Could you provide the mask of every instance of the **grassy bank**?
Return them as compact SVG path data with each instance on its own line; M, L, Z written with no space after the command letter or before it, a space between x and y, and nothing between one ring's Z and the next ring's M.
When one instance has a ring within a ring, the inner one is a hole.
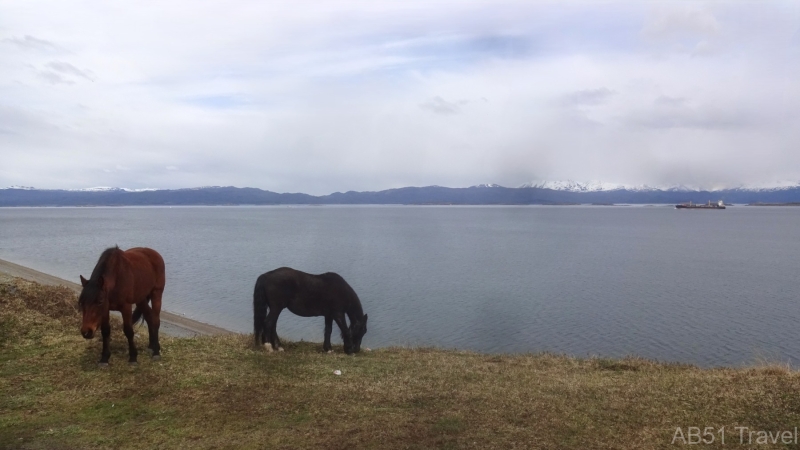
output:
M98 368L100 340L86 342L79 334L75 295L68 289L45 287L17 279L0 280L0 448L259 448L264 447L383 448L670 448L677 427L727 427L726 447L741 448L735 426L746 426L753 430L791 430L800 425L800 375L781 366L709 370L637 360L580 359L549 355L500 356L441 350L392 348L360 353L355 357L320 353L320 344L288 343L284 353L266 353L252 348L249 335L188 338L162 338L163 361L152 363L145 352L147 328L137 329L141 359L138 367L128 367L125 340L118 325L113 326L111 367Z

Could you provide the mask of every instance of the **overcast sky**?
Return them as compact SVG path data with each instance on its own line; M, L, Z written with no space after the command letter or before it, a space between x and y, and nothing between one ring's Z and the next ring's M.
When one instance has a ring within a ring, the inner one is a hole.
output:
M168 188L225 185L317 194L351 190L376 190L413 185L468 186L485 182L514 187L534 180L599 180L614 183L711 187L800 181L800 1L716 2L415 1L161 1L143 2L3 0L0 4L0 186L21 185L42 188L84 188L89 187Z

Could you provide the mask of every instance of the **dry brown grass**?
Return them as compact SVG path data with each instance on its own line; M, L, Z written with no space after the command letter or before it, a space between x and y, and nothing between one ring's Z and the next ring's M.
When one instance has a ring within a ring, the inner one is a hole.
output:
M141 354L139 367L127 366L126 345L119 326L113 326L111 368L98 369L99 340L87 342L79 335L74 293L65 289L46 287L16 279L0 283L0 447L5 448L576 448L675 448L671 443L677 427L727 427L727 447L741 448L735 426L746 426L753 430L793 430L800 422L800 376L790 368L772 365L740 369L707 369L635 359L582 359L553 355L491 355L417 348L388 348L353 356L321 354L319 344L287 343L284 353L268 353L251 348L251 337L240 335L183 339L163 337L163 360L156 364ZM138 332L140 350L146 347L146 328Z

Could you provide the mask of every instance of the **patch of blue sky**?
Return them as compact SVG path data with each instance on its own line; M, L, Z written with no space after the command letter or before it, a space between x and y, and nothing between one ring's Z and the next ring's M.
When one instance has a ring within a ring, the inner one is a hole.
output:
M471 61L489 58L522 58L531 54L534 42L528 36L520 35L487 34L483 35L462 35L434 36L387 44L379 48L379 52L387 54L402 55L413 61Z
M358 71L331 75L336 75L360 77L382 74L387 75L412 72L445 71L459 71L468 70L473 66L490 61L520 61L565 56L582 53L593 54L597 53L632 52L641 47L635 42L631 42L631 33L635 38L639 32L638 28L621 31L615 29L609 31L604 41L586 38L591 35L591 31L581 31L579 35L571 35L558 37L535 35L506 35L492 34L472 36L454 36L414 40L396 44L390 44L370 49L374 65L366 64Z
M518 22L506 30L483 31L467 30L455 30L449 33L421 34L406 38L401 35L387 36L362 36L358 38L364 48L375 54L386 56L400 56L407 62L392 67L402 69L446 68L490 60L510 60L533 59L580 53L631 53L639 50L643 16L640 11L620 15L618 11L595 10L576 12L568 11L561 14L547 14L537 18L533 17L523 23ZM356 48L358 42L345 43Z

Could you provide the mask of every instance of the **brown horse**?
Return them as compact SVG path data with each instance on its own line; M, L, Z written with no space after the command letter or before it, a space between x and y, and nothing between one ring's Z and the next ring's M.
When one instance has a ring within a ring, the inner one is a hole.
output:
M83 314L81 333L85 339L92 339L99 326L102 332L103 344L100 365L107 365L110 356L109 341L110 331L109 310L120 311L123 319L123 330L129 345L129 363L135 364L137 360L137 352L134 342L133 324L143 317L148 326L149 336L149 347L152 351L154 361L160 359L160 347L158 339L162 293L165 285L165 266L162 257L154 250L147 248L133 248L123 252L117 246L105 250L101 255L89 279L80 276L83 288L78 302ZM132 312L132 305L137 306Z

